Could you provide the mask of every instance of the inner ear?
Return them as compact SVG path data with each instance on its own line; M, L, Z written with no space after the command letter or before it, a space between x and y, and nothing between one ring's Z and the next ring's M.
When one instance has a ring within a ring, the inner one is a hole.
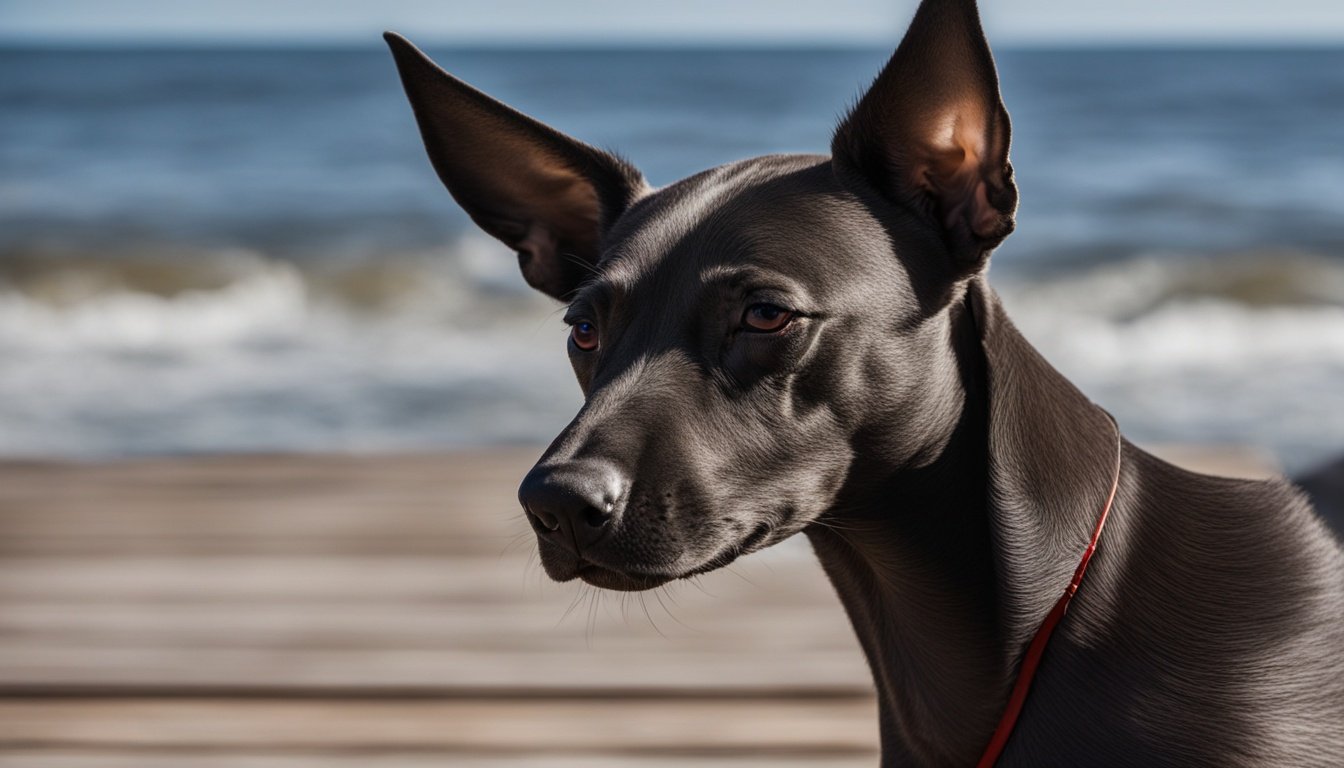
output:
M1013 230L1017 196L1009 161L1010 125L999 95L997 75L973 0L924 0L903 41L875 82L837 129L832 146L836 164L862 177L892 202L918 211L938 228L959 271L981 270L990 252Z
M916 160L917 176L915 181L934 202L942 225L949 234L966 236L966 241L960 246L974 249L979 242L989 249L1003 240L1012 229L1016 198L1010 165L1007 159L1008 115L1001 105L977 105L974 100L963 100L946 109L934 123L932 141L923 154L925 158ZM1004 200L1003 195L1009 188L1013 193L1012 200Z
M484 231L516 250L521 270L529 285L564 301L589 274L600 256L602 235L630 204L648 189L641 174L624 160L569 137L501 103L443 71L405 39L389 32L385 37L391 49L433 167L454 198Z
M522 143L499 154L485 177L476 179L469 170L457 168L440 172L445 184L481 228L517 251L520 268L529 285L563 300L588 273L600 254L600 236L604 228L602 203L592 183L559 160ZM507 147L508 137L497 137Z

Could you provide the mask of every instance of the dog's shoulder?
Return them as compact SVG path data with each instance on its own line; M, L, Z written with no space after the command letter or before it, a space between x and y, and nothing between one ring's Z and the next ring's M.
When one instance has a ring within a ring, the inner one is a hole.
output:
M1048 754L1075 748L1080 761L1101 763L1219 765L1344 765L1344 733L1333 735L1344 718L1344 553L1301 491L1284 479L1250 480L1200 474L1177 467L1132 446L1126 448L1127 478L1097 553L1103 564L1084 585L1077 617L1051 649L1054 668L1043 673L1040 687L1055 696L1044 725L1024 728L1023 739ZM1085 685L1087 681L1106 680L1105 686Z
M1306 494L1284 476L1256 479L1227 477L1195 472L1179 467L1141 450L1132 448L1129 459L1138 465L1139 497L1143 515L1155 525L1186 536L1175 540L1211 550L1210 554L1224 554L1224 547L1235 547L1238 552L1249 554L1267 549L1283 563L1297 562L1301 559L1340 562L1340 543L1315 510Z
M1135 449L1132 458L1137 466L1130 549L1156 561L1186 588L1208 590L1207 597L1226 602L1228 614L1263 612L1270 617L1304 607L1325 595L1344 605L1344 552L1334 534L1315 511L1304 493L1285 478L1249 479L1223 477L1192 472Z

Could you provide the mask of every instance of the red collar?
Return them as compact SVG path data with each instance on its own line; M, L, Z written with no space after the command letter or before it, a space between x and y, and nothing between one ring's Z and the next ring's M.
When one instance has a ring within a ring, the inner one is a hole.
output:
M1116 423L1116 457L1113 481L1107 498L1096 523L1090 539L1070 582L1035 634L1024 657L1005 710L991 739L977 764L977 768L992 768L1006 746L1030 690L1031 684L1051 635L1066 613L1069 604L1082 582L1090 560L1096 549L1103 528L1116 496L1120 477L1122 444L1119 427Z

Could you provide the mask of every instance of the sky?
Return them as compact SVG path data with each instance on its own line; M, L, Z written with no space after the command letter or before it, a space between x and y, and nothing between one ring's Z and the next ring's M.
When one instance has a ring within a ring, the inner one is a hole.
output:
M376 33L390 27L426 42L491 44L512 42L637 44L644 43L745 43L886 44L898 35L913 12L914 0L53 0L0 0L0 40L116 43L149 42L376 42ZM981 0L985 26L996 41L1022 44L1156 43L1344 44L1344 0Z

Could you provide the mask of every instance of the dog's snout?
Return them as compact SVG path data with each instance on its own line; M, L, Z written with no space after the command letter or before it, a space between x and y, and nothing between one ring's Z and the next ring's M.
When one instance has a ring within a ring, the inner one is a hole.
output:
M525 477L519 490L519 499L534 530L579 555L595 544L613 528L619 519L624 498L626 482L620 472L606 463L586 462L550 466L538 465Z

